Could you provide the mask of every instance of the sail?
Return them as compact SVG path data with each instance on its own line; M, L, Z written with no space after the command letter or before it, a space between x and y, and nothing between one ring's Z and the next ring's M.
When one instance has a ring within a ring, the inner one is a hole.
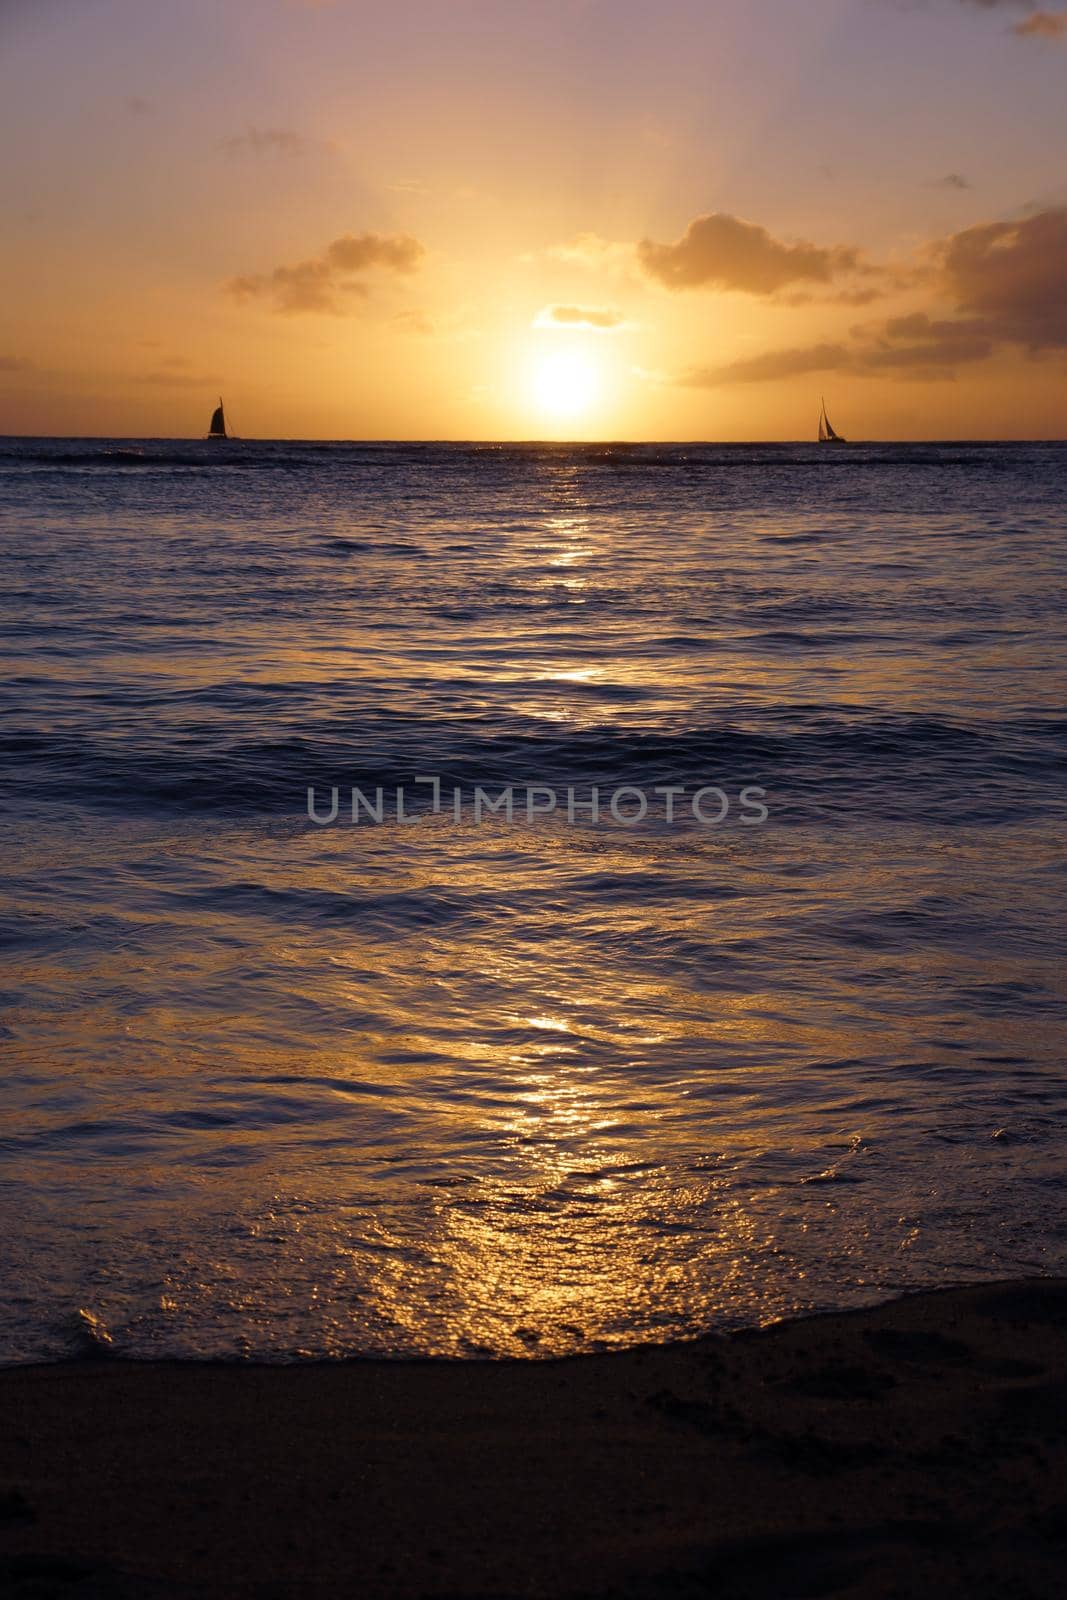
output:
M221 399L212 416L209 431L209 438L226 438L226 432L223 403Z
M846 442L844 438L835 431L829 420L825 405L825 400L823 399L819 422L819 442Z

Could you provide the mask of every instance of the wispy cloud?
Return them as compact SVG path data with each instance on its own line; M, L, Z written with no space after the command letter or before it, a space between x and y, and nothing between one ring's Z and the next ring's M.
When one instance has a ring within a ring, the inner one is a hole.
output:
M200 389L213 389L217 383L217 377L213 375L202 376L162 369L147 372L138 376L135 381L140 385L165 388Z
M0 372L13 373L28 370L30 366L29 362L21 358L9 355L0 355Z
M675 383L682 387L709 388L734 384L781 380L816 372L839 370L849 360L849 351L846 343L825 341L812 345L769 351L756 356L724 364L691 367L674 379Z
M961 3L973 9L1016 11L1027 12L1026 16L1012 24L1010 31L1019 37L1057 40L1067 37L1067 10L1051 11L1039 7L1035 0L961 0Z
M1021 37L1033 37L1051 39L1062 39L1067 37L1067 11L1054 12L1038 11L1014 25L1011 31Z
M393 325L404 331L428 338L434 337L439 331L438 324L424 311L417 309L408 309L396 313L392 318Z
M278 312L290 314L308 312L341 313L346 295L365 297L368 291L362 277L373 270L403 275L415 271L426 250L417 239L404 235L390 236L366 233L356 236L346 234L329 243L320 255L292 265L281 265L266 273L234 277L224 286L239 302L267 298Z
M550 259L593 271L603 271L617 273L628 273L632 271L635 261L634 245L625 242L608 240L592 232L586 232L567 242L549 247L544 253Z
M610 308L591 308L572 305L554 305L543 308L534 319L533 326L539 329L566 327L578 327L600 331L616 331L625 325L624 313Z
M308 141L295 130L275 127L261 128L249 126L244 133L220 140L220 148L231 154L250 154L256 156L298 155L308 149Z
M1033 11L1036 6L1036 0L958 0L959 3L971 9L998 10Z
M930 187L961 191L967 191L973 187L970 181L962 174L955 172L951 172L930 182Z
M391 324L399 330L423 338L451 342L458 342L476 339L481 336L481 331L471 315L472 308L457 307L431 315L423 309L413 307L397 311L391 318Z
M933 321L923 312L907 317L891 319L873 328L855 327L849 341L828 342L771 352L718 367L692 369L679 380L684 386L707 387L778 380L819 372L843 372L858 376L905 374L930 379L950 379L958 366L987 359L993 352L994 342L982 322Z

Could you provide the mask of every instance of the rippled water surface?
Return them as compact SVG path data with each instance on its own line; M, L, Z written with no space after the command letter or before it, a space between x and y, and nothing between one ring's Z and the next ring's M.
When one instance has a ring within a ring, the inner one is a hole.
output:
M0 1359L62 1357L103 1338L130 1354L542 1353L670 1337L957 1279L1064 1268L1064 638L1065 447L491 447L145 443L0 440L4 796ZM685 788L670 822L661 796L634 826L565 807L593 788ZM515 814L473 815L474 786L515 787ZM698 822L688 797L717 784L732 804L719 826ZM349 820L351 786L384 796L383 823ZM767 822L745 820L736 798L747 785L766 790ZM309 785L323 809L338 786L338 821L319 827L306 815ZM558 809L526 817L528 785L556 791ZM402 783L419 821L398 824L392 797Z

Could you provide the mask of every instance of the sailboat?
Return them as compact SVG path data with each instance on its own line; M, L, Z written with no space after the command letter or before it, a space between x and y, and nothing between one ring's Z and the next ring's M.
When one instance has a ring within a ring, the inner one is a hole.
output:
M819 422L819 429L818 438L820 443L847 443L845 439L835 431L829 421L825 405L825 400L823 399Z
M222 398L220 396L219 403L212 416L207 437L213 440L224 440L228 437L226 429L224 410Z

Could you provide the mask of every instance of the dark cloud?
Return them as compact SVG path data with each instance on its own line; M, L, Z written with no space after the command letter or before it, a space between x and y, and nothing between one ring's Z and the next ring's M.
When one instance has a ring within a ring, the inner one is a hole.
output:
M858 371L871 372L902 370L918 370L934 375L948 375L957 366L987 359L994 351L994 338L990 329L979 319L932 319L924 312L887 320L865 344L862 330L854 330L862 336L854 352Z
M30 363L20 358L8 355L0 355L0 372L6 372L13 373L28 370Z
M815 372L840 370L848 364L849 352L846 344L825 342L816 345L779 350L716 367L707 366L690 369L677 381L684 387L715 387L726 384L779 380Z
M942 188L963 191L970 190L972 186L969 180L961 174L955 172L951 172L940 178L932 181L931 187Z
M375 269L404 275L415 270L425 252L422 243L408 235L389 236L367 233L358 236L346 235L331 242L321 255L295 264L276 267L271 273L235 277L226 284L227 291L240 301L268 298L277 311L285 313L318 312L336 313L343 309L343 297L368 294L361 275Z
M555 305L544 309L535 320L535 326L576 326L606 331L620 328L624 321L623 314L617 310L600 308L589 308L570 305Z
M999 351L1023 348L1033 355L1067 348L1067 208L1052 208L1017 221L983 224L962 231L932 247L935 265L932 287L953 306L956 315L936 318L922 311L852 328L849 339L775 351L722 366L693 369L679 380L683 385L712 386L783 379L813 372L838 371L864 376L898 373L929 378L950 378L959 367L985 360Z
M887 292L887 286L870 286L839 290L829 299L834 303L850 306L859 307L866 306L883 297ZM824 297L824 304L828 298Z
M898 373L926 378L951 378L957 366L985 359L993 353L994 343L981 322L935 321L920 313L908 317L891 319L873 328L853 328L851 342L829 342L772 352L719 367L695 369L682 377L683 386L707 387L778 380L820 372L839 372L861 377Z
M979 225L960 232L937 249L947 289L960 311L984 317L997 338L1025 345L1033 350L1067 346L1067 208L1059 207L1038 212L1019 221Z
M638 259L645 272L671 289L713 288L766 296L799 283L829 284L840 275L865 271L859 251L848 246L822 247L802 241L789 243L777 240L764 227L721 212L695 218L679 241L667 245L646 239L637 246Z

